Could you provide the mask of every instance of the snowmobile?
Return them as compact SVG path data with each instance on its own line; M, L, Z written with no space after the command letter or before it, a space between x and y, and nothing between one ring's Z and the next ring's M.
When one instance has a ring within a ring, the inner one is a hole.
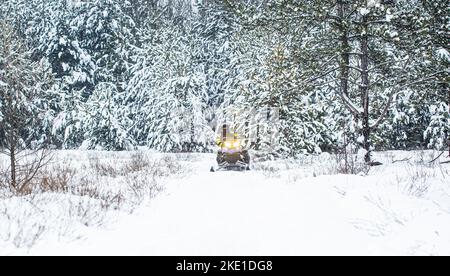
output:
M211 172L214 172L218 170L232 170L237 171L250 170L250 156L248 152L244 147L244 146L237 136L237 133L230 133L228 125L223 125L221 139L217 140L217 144L220 148L217 153L216 159L218 166L217 168L211 167Z

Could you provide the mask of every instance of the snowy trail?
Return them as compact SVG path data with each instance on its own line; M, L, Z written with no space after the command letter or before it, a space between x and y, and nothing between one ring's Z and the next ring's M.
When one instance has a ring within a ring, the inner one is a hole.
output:
M360 195L360 190L354 189L355 185L360 185L361 177L355 176L335 176L308 177L291 183L284 178L268 178L258 171L242 172L221 172L211 173L207 170L213 159L209 158L195 164L194 172L189 177L171 180L163 194L156 197L149 206L141 208L136 214L124 216L108 230L102 229L90 229L85 238L68 244L46 241L35 246L27 253L34 255L58 254L73 255L324 255L417 254L406 250L412 247L420 247L420 243L415 242L416 237L405 237L406 242L400 238L387 238L370 235L370 227L363 231L357 228L353 222L358 218L374 218L378 216L377 210ZM401 251L390 247L393 240L403 246ZM425 229L424 236L433 237L432 229ZM443 227L449 229L447 222ZM447 244L440 244L445 249ZM442 243L440 239L435 243Z
M207 171L209 160L199 166L193 176L170 183L165 195L157 197L148 208L144 208L136 215L124 218L112 231L95 230L86 240L71 246L69 250L63 248L55 249L62 254L94 254L195 255L249 255L332 254L369 254L368 247L363 241L363 235L348 223L347 218L341 216L344 206L340 206L338 194L323 187L318 183L307 182L294 186L266 178L258 172L223 172L211 173ZM42 253L38 246L31 254L39 254L56 251L49 250L48 244ZM353 242L359 238L361 242Z

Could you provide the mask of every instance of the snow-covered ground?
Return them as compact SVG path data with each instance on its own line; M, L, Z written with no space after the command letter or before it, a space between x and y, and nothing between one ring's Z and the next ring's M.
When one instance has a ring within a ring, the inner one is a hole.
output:
M439 153L431 151L417 152L378 152L375 157L385 165L361 171L358 175L339 175L336 157L326 154L319 156L304 156L294 160L256 162L252 171L240 172L209 172L210 165L214 163L214 155L204 154L165 155L145 152L145 160L151 160L146 168L136 168L136 164L121 167L126 160L139 161L143 156L132 157L130 153L58 152L60 164L75 168L77 172L71 185L94 179L90 184L104 187L97 194L123 195L121 200L101 199L92 195L48 192L30 197L2 199L0 207L0 255L266 255L450 255L450 164L439 164L445 157L433 163L428 162ZM119 173L109 171L105 164L118 169ZM112 206L104 207L104 202L112 202ZM135 173L125 172L131 168Z

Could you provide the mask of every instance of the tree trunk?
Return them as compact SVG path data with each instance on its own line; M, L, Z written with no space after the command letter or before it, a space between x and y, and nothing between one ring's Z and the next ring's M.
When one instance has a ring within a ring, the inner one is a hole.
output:
M341 58L340 67L340 88L342 95L348 96L348 88L349 70L350 60L349 53L350 47L348 37L348 31L345 25L344 19L345 13L345 5L343 0L339 0L338 3L338 17L340 18L340 22L339 29L341 34L340 38L341 46L340 60Z
M13 191L17 191L18 189L17 184L16 165L16 149L13 136L10 140L11 141L10 150L10 164L11 182L10 184L12 192Z
M174 15L174 11L175 7L174 8L173 2L172 0L168 0L167 4L168 8L168 17L171 19L173 19Z
M340 41L341 45L340 46L340 90L341 96L349 96L348 90L350 58L349 51L350 53L349 34L345 21L345 14L346 6L343 0L338 0L338 15L340 22L339 21ZM347 138L347 134L348 133L344 132L344 148L343 148L345 167L345 173L348 173L349 163L348 157ZM341 128L345 129L345 123L344 121Z
M447 104L448 112L450 112L450 91L448 83L445 83L444 86L444 91L446 90L447 92L448 98ZM448 156L450 159L450 131L447 127L447 131L446 135L447 135L448 150L449 155Z
M361 98L361 102L363 106L362 125L363 147L367 152L365 159L366 162L370 162L370 140L369 142L371 131L369 121L369 78L368 73L369 60L368 37L368 26L367 17L364 15L362 23L363 33L361 37L360 48L361 46L361 81L360 88Z

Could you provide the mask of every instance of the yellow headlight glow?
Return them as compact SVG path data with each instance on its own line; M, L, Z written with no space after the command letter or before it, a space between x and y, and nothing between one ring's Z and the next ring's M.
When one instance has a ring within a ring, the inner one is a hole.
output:
M240 145L239 141L236 141L233 143L233 147L237 148L237 147L241 146Z
M228 142L225 142L225 145L227 148L231 148L232 147L232 143Z

